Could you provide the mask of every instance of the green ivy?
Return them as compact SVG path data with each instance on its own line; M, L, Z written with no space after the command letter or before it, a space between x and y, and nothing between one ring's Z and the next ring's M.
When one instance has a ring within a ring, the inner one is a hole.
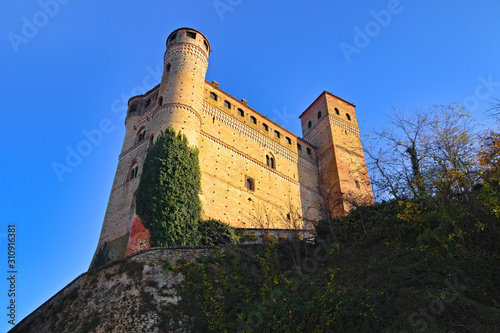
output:
M145 161L136 198L136 212L150 232L150 243L151 247L162 246L191 246L200 244L200 235L198 229L198 223L200 219L201 205L198 195L200 191L200 172L198 158L198 150L189 146L186 136L180 133L176 134L171 127L161 134L149 149Z

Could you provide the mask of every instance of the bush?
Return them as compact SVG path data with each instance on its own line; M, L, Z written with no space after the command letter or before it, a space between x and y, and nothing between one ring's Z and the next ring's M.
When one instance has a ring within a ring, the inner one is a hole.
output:
M227 224L215 219L208 219L210 220L201 221L198 227L198 229L201 235L201 240L200 244L207 246L216 245L233 244L237 242L237 237L234 229Z

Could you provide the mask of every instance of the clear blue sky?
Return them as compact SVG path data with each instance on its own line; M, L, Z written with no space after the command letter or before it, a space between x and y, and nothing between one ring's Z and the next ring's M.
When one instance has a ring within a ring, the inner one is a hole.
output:
M90 1L62 0L56 9L54 0L41 0L52 6L43 6L37 1L1 2L2 21L0 39L2 114L0 180L2 211L6 213L0 225L1 276L6 276L6 236L8 223L17 225L17 289L18 321L87 269L96 247L124 134L123 113L128 97L148 90L159 83L166 36L179 27L193 27L206 35L212 46L207 80L219 82L221 88L238 98L246 98L252 107L300 135L298 115L325 89L357 105L356 111L364 133L377 126L394 105L406 109L434 104L466 103L472 107L472 113L480 117L494 97L500 98L500 4L497 0L469 1L459 0L451 2L423 0L379 1L258 1L254 0L178 1ZM114 128L89 148L90 152L58 178L53 169L54 162L64 164L69 149L75 149L86 140L84 132L98 129L100 122L108 119ZM0 308L5 309L8 300L6 279L2 277L0 287ZM3 309L0 318L0 330L8 327Z

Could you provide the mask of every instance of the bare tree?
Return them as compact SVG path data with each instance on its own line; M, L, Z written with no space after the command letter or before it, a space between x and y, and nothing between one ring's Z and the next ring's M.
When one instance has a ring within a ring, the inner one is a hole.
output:
M372 182L378 197L397 198L421 198L428 195L439 195L449 200L458 193L467 193L477 180L477 172L474 160L474 153L476 146L476 133L474 125L465 108L455 104L447 106L435 105L427 110L415 109L411 114L407 114L394 108L389 120L390 126L379 131L375 131L366 150L368 158L368 165L372 173Z

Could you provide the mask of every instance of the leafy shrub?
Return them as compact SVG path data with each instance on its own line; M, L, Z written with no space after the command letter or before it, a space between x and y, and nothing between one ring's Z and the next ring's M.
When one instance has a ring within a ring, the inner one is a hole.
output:
M198 222L200 218L201 204L198 195L200 191L200 172L198 158L198 150L189 146L186 136L180 133L176 134L172 128L168 128L165 132L161 133L154 144L148 150L136 197L136 211L151 235L150 240L151 246L189 246L199 244Z
M198 229L201 235L201 239L200 244L207 246L216 245L233 244L237 242L237 238L234 227L233 228L227 224L215 219L208 219L200 222Z

